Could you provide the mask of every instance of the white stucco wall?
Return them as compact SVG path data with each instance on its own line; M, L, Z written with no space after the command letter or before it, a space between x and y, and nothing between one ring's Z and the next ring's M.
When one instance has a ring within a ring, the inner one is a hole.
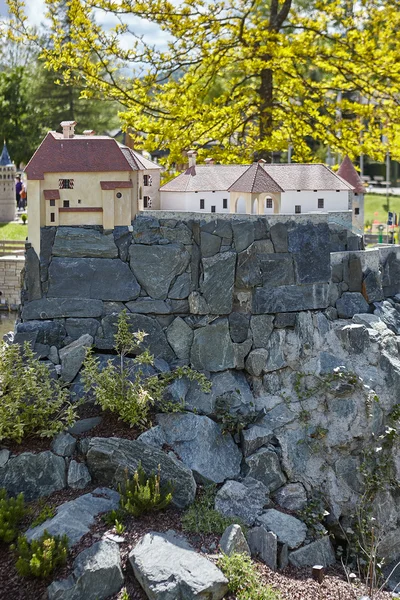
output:
M320 190L316 192L312 191L286 191L281 194L281 214L295 214L295 206L300 204L302 213L343 211L348 210L349 196L349 191L337 191ZM319 209L318 206L318 199L324 199L324 207Z
M225 191L207 192L160 192L160 206L161 210L180 210L194 212L212 212L212 207L215 206L215 212L220 213L229 213L229 192ZM204 199L204 209L200 209L200 200ZM223 208L223 200L226 199L226 208Z

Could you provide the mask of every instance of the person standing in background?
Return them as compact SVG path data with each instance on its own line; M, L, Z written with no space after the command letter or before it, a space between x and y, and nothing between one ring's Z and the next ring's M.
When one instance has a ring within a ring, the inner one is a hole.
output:
M26 187L25 183L22 182L21 184L20 197L20 204L19 208L20 208L23 210L25 210L27 202L27 196Z
M16 191L16 200L17 208L20 208L21 198L20 196L23 185L21 181L21 176L17 174L16 179L15 189Z

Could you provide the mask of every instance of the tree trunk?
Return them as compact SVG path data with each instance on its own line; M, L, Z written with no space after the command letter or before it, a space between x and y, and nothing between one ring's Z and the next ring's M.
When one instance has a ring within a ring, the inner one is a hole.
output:
M267 68L261 71L259 93L260 98L259 119L259 131L260 141L264 141L270 137L272 132L273 122L272 107L273 109L273 74L272 70ZM259 151L255 157L256 160L263 159L270 163L272 160L272 152L268 151ZM271 57L267 56L264 60L269 61Z

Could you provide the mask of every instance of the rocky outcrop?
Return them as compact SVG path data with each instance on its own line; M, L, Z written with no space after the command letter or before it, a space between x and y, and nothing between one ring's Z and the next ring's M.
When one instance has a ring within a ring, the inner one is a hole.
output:
M222 514L228 517L235 517L241 520L245 524L249 526L253 525L257 518L269 504L268 489L260 482L250 478L247 478L242 482L231 480L226 482L216 494L215 503L215 509Z
M49 451L45 451L38 454L34 454L29 452L10 458L0 470L0 488L5 488L9 495L14 496L22 492L26 500L29 501L51 494L66 487L66 477L67 477L65 460L61 456L57 456Z

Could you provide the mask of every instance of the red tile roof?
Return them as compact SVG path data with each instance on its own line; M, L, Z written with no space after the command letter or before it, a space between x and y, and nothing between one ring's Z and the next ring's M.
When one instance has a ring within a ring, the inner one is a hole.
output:
M365 189L361 179L356 170L352 162L348 156L346 156L343 161L338 171L338 175L347 182L353 187L355 192L361 194L365 193Z
M100 185L102 190L114 190L118 188L132 188L133 186L132 181L100 181Z
M54 190L44 190L43 192L45 200L60 199L60 194L58 189Z
M261 193L268 192L272 193L277 192L282 192L283 190L262 167L257 163L253 163L228 189L228 191L255 193Z

